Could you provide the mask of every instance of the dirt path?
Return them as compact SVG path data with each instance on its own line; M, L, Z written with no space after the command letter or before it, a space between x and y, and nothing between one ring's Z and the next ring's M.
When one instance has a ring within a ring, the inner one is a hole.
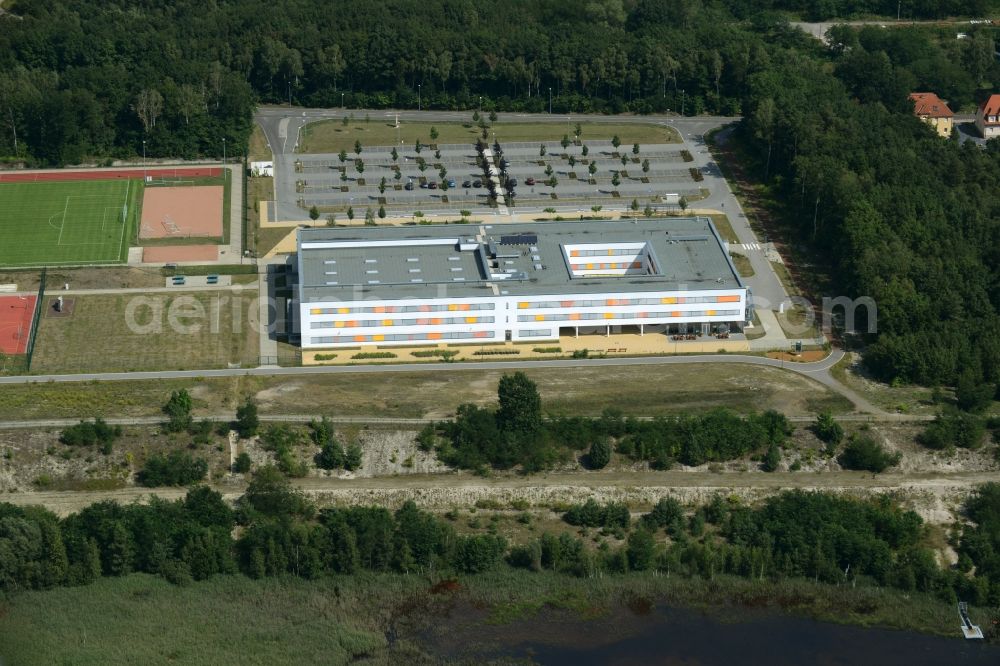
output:
M674 470L663 472L561 472L527 477L514 476L486 479L463 473L351 479L311 478L295 480L295 485L318 501L326 503L398 505L410 498L426 508L472 507L477 501L487 499L503 504L522 499L537 507L550 506L554 503L580 501L592 497L600 501L626 501L632 504L647 505L664 496L671 495L688 502L704 500L717 493L736 496L748 501L760 499L784 489L795 488L865 495L891 493L899 497L932 522L948 522L953 509L973 486L997 479L996 472L919 473L874 475L860 472L799 473L720 473ZM184 488L136 488L109 491L43 492L10 493L2 501L23 505L42 505L60 515L66 515L96 502L110 500L126 503L145 500L154 495L166 499L179 499L187 492ZM228 500L233 501L243 493L244 485L214 486Z

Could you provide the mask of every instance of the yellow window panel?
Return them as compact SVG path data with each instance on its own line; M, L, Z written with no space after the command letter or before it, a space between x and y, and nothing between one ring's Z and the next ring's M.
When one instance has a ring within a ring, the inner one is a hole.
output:
M349 314L350 312L350 308L343 307L345 308L338 308L337 312L339 313L337 314Z
M387 327L392 326L393 326L393 320L389 319L386 319L382 320L382 325Z
M605 313L604 316L605 319L612 319L615 317L614 313L612 313L608 312L610 313Z
M315 315L317 315L322 314L322 310L318 308L314 308L310 310L310 314Z
M544 321L545 319L545 315L536 315L535 317L535 321Z
M342 328L345 326L345 322L341 321L338 321L334 324L336 328Z
M519 302L518 304L518 308L521 309L525 309L529 308L530 303L526 302Z
M465 320L466 323L475 323L478 321L478 317L466 317Z
M384 341L385 336L380 334L372 336L372 340L377 342L380 341Z

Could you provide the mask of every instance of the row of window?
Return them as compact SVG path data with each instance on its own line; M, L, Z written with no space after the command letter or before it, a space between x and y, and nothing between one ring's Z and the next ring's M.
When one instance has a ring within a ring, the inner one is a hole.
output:
M452 304L381 306L370 306L323 308L310 308L310 315L370 313L396 313L419 312L466 311L494 310L496 306L492 303L450 303Z
M552 337L552 329L527 329L525 330L520 330L517 335L522 338L531 337Z
M313 337L309 340L314 344L355 343L386 342L410 342L469 339L486 339L492 337L492 331L478 331L474 332L451 332L416 334L392 334L360 335L330 336Z
M605 249L583 250L570 250L570 257L608 256L635 256L641 252L641 248L609 248Z
M680 304L705 303L736 303L740 301L740 295L720 295L718 296L698 296L676 297L646 298L604 299L592 300L571 300L518 302L518 309L527 309L621 306L642 305Z
M643 265L641 261L635 261L637 262L599 263L573 264L571 268L575 271L590 270L609 270L632 269L642 269Z
M541 315L520 315L516 318L518 322L539 321L572 321L653 318L673 318L707 316L738 316L742 313L738 310L705 310L701 311L668 311L625 313L598 312L594 313L565 313Z
M349 320L314 322L310 325L312 329L336 328L375 327L412 326L429 326L459 324L494 323L496 317L490 316L469 316L463 317L429 318L369 320Z

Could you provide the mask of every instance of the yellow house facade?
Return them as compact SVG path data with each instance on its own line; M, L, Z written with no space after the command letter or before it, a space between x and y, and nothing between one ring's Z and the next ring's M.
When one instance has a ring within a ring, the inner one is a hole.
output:
M939 98L935 93L927 92L911 93L909 97L914 103L914 114L924 122L933 127L939 136L946 138L951 136L953 128L953 113L944 101Z

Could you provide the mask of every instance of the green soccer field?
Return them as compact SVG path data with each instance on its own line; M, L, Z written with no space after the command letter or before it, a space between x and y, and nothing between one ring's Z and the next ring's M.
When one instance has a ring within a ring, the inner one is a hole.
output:
M0 267L55 266L120 263L125 261L138 213L137 206L142 188L141 180L91 181L0 183Z

